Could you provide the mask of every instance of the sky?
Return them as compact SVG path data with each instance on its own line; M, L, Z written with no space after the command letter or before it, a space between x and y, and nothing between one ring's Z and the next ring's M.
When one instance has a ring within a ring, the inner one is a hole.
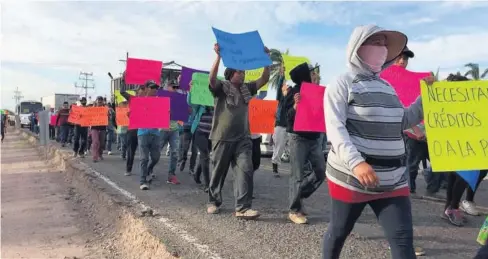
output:
M110 95L110 80L108 72L115 76L124 70L124 63L120 62L128 51L130 57L160 60L164 62L174 61L185 66L205 70L209 70L215 58L213 47L215 40L211 27L234 33L258 30L266 47L284 50L289 49L291 55L304 56L321 65L322 84L327 85L328 81L346 70L345 50L351 32L357 25L376 24L384 28L403 32L409 37L408 46L415 54L415 58L410 61L409 70L422 72L439 70L442 78L457 71L466 72L465 63L478 63L482 71L488 67L488 19L488 2L477 1L409 2L323 2L277 1L258 2L170 1L149 2L107 1L83 1L29 2L18 0L2 2L0 6L1 14L0 58L1 62L0 84L1 90L1 107L13 109L15 103L13 96L17 86L26 100L36 100L55 93L82 93L73 86L78 80L81 71L93 73L95 89L89 91L89 96Z

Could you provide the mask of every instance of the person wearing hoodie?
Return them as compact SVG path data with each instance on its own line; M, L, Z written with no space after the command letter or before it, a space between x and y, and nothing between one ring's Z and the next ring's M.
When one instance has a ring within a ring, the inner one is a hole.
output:
M291 88L286 96L285 104L287 123L287 129L289 141L291 176L290 181L289 204L289 219L296 224L303 224L307 223L306 213L303 204L303 200L311 196L325 180L325 163L322 152L322 143L319 142L322 132L294 132L294 125L297 106L300 100L300 92L302 83L306 82L310 83L314 81L316 76L315 68L307 63L302 63L290 71L290 76L295 86ZM313 170L304 170L308 161Z
M259 212L252 209L253 176L252 153L252 144L249 126L249 102L259 89L269 81L270 71L269 67L265 67L260 78L250 83L244 83L245 71L230 68L226 68L224 74L225 80L216 79L221 58L219 45L215 43L214 50L217 54L209 76L209 89L214 98L214 114L210 136L212 143L212 157L213 169L210 180L209 191L209 205L206 213L213 214L219 213L222 202L221 192L228 171L231 164L235 173L234 185L235 201L235 217L252 220L260 216ZM264 51L269 55L269 50L265 47Z
M339 258L344 243L367 204L373 209L389 243L392 259L407 259L416 258L413 242L413 228L410 195L405 164L405 146L402 134L403 130L410 128L422 122L423 116L421 96L408 108L403 107L393 87L379 77L379 73L390 65L401 54L407 43L406 34L394 31L387 31L374 25L355 27L350 38L347 50L348 71L340 76L329 85L324 96L324 102L327 134L332 146L328 156L326 172L331 200L331 213L330 222L323 243L323 259ZM432 84L434 80L431 76L424 79L428 84Z
M84 127L78 124L76 124L75 126L74 124L73 154L74 157L78 156L78 155L83 158L85 156L85 152L87 143L88 133L88 127ZM82 97L80 100L81 107L86 107L87 101L85 97Z
M56 121L56 125L59 125L60 129L60 136L61 146L64 147L67 141L69 130L68 120L70 111L68 102L64 102L61 109L58 112Z

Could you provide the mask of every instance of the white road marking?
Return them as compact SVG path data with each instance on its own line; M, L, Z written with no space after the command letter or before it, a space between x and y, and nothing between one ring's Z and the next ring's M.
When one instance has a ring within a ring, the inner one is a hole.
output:
M172 223L170 219L160 216L159 220L169 229L178 236L192 245L201 253L207 255L211 259L222 259L218 254L212 251L208 245L201 244L199 240L190 234L182 228L177 224L173 222ZM133 202L138 204L145 210L150 209L154 211L151 207L146 205L135 196L135 195L124 189L108 178L102 174L91 168L95 175L104 181L109 185L118 191L128 199Z

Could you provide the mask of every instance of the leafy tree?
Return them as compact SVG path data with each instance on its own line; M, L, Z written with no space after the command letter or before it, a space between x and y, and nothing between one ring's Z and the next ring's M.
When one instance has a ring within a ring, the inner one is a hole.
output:
M474 80L479 80L486 77L488 74L488 68L482 73L480 73L480 71L479 64L473 63L469 63L464 66L469 68L469 70L463 75L466 76L472 76L470 77Z

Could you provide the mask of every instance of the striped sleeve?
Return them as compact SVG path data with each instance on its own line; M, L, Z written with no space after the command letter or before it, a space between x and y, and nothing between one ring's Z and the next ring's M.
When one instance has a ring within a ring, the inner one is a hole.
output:
M334 151L340 159L346 163L350 171L360 163L365 161L364 159L352 142L349 134L346 128L346 124L348 107L348 92L347 82L342 78L338 78L335 82L329 85L324 96L324 108L326 122L327 136L331 143Z
M423 108L421 96L419 96L414 103L407 108L405 108L404 116L402 122L402 126L404 130L409 129L418 124L423 120L424 116L423 112Z

